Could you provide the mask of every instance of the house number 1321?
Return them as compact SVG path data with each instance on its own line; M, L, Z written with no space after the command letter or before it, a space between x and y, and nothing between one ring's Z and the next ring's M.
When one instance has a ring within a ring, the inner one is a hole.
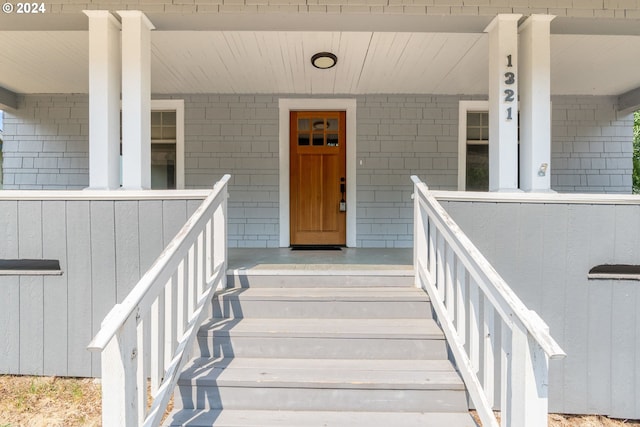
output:
M504 90L505 99L504 97L504 102L510 103L515 100L515 91L508 88ZM505 79L504 83L507 85L511 85L515 84L515 73L509 71L504 74ZM506 120L512 120L512 107L507 107L507 115ZM512 55L507 55L507 68L512 68Z

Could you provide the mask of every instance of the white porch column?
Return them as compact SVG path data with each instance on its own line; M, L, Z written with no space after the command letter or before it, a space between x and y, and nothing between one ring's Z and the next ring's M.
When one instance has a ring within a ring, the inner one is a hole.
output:
M83 12L89 17L89 188L94 189L119 189L120 170L119 159L120 129L120 23L106 10L87 10Z
M489 191L517 191L518 135L518 38L517 26L518 21L522 15L518 14L499 14L489 25L485 30L489 35Z
M520 188L525 191L550 191L551 124L550 83L550 23L554 17L550 15L532 15L520 27L519 45L520 59Z
M151 148L150 129L151 99L150 76L150 31L155 28L145 15L139 11L117 11L122 19L122 118L123 189L147 189L151 187L150 154Z

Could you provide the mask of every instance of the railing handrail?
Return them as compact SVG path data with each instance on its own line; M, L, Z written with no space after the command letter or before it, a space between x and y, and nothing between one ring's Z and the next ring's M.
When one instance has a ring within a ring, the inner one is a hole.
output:
M478 283L493 300L494 307L501 309L504 322L516 320L508 316L511 312L538 343L550 359L562 359L567 355L550 334L544 321L533 311L529 310L499 274L455 222L435 198L428 193L428 187L415 174L411 179L431 210L435 214L436 218L461 250L467 251L469 256L462 261L472 264L465 267L480 276ZM505 305L509 310L504 310Z
M497 427L499 423L493 411L497 408L496 394L499 390L499 405L502 412L501 425L507 427L539 427L547 425L549 374L549 359L561 359L566 355L549 333L548 327L535 312L529 310L460 228L419 178L411 176L414 186L414 260L416 285L426 291L430 297L435 314L449 344L450 351L483 425Z
M212 296L226 285L227 247L227 188L230 175L224 175L126 297L107 314L101 328L89 345L89 350L101 352L102 389L102 418L104 426L156 427L160 424L181 372L190 358L199 327L210 314ZM147 395L149 385L151 393Z
M158 281L158 279L170 266L179 261L174 259L180 251L187 243L187 237L196 230L199 224L208 219L203 215L214 205L218 198L225 195L220 194L231 177L226 173L214 186L211 192L159 256L153 264L123 301L115 305L107 315L102 323L101 328L87 347L92 351L103 351L119 330L142 303Z

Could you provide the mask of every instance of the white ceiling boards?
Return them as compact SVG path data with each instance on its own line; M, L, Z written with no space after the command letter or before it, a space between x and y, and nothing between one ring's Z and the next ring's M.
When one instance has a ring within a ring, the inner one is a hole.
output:
M315 32L280 31L153 31L152 36L152 93L278 93L316 95L393 93L438 94L487 94L488 45L485 33L383 32L319 31ZM86 93L88 89L88 37L86 31L0 31L0 86L18 93ZM640 56L631 53L640 51L640 36L626 35L619 36L556 34L551 37L552 95L619 95L640 86ZM338 58L337 66L327 70L318 70L309 62L313 54L323 51L333 52Z

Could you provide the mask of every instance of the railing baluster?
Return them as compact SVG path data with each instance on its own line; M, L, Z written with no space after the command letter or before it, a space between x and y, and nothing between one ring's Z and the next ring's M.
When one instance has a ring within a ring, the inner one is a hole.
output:
M188 266L187 271L186 284L188 292L187 299L187 323L192 315L195 309L196 303L196 293L195 289L196 273L196 265L197 250L195 244L189 248L188 255Z
M199 300L202 295L203 295L206 275L206 252L204 242L204 233L199 233L197 240L197 273L196 282L197 296L196 300Z
M480 341L479 337L480 333L480 306L480 295L478 285L474 279L470 277L469 286L469 323L468 321L469 329L469 357L476 376L479 371L479 351Z
M428 243L429 246L428 251L429 262L428 267L429 277L432 283L436 283L436 273L437 269L436 262L436 245L438 234L437 229L435 225L431 219L427 219L429 236Z
M438 292L438 296L440 300L444 302L445 298L445 293L444 272L445 268L444 261L444 252L446 244L444 238L441 233L438 233L436 244L436 263L435 267L436 273L436 284Z
M512 382L512 334L511 330L503 320L502 322L501 335L501 359L500 363L501 371L500 400L501 408L501 426L506 427L511 426Z
M138 411L138 425L143 425L146 414L148 401L147 396L147 387L146 364L145 355L147 352L145 332L146 324L144 317L139 320L137 327L137 389Z
M208 221L205 227L204 236L204 243L206 250L206 270L205 277L206 281L209 281L213 273L214 246L213 231L213 219Z
M177 289L176 287L177 273L175 272L165 287L165 342L164 370L165 372L173 356L173 352L176 347L177 342L176 337L177 302L176 298Z
M494 386L495 378L495 338L494 315L494 310L485 297L483 309L484 314L483 329L483 337L484 341L483 348L483 388L488 402L492 407L494 406L495 390Z
M461 260L458 258L456 261L456 320L455 324L461 344L466 345L466 313L467 279L466 270Z
M446 245L445 252L445 303L447 310L449 319L453 320L455 317L455 305L454 282L454 253L452 248L448 245Z
M164 316L165 298L163 291L154 302L151 308L151 381L151 391L152 395L156 394L160 386L164 373L164 344L165 336L164 332L165 326Z
M183 258L178 267L177 274L176 311L177 329L176 331L178 339L181 339L185 332L187 324L187 297L186 280L187 268L184 267L189 261Z

